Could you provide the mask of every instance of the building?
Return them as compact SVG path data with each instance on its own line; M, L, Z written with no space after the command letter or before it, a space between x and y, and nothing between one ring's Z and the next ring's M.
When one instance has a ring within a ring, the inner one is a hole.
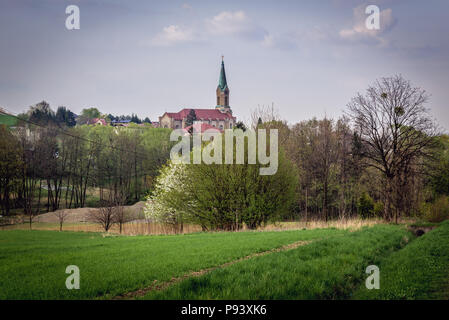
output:
M222 60L221 69L216 94L217 99L215 108L207 109L199 109L185 108L180 111L175 113L169 112L165 112L159 119L159 126L163 128L182 129L187 127L192 124L186 120L193 109L195 113L195 118L194 123L198 123L210 125L211 127L218 128L220 131L226 129L232 129L236 122L236 117L233 116L231 108L229 104L229 97L230 91L227 82L223 58Z
M87 124L92 125L100 125L104 126L108 125L105 119L101 118L96 118L92 119L89 119L87 123Z
M223 133L223 130L220 129L211 125L197 121L192 125L184 128L185 134L191 134L194 132L199 133L203 133L206 131L210 132Z
M131 120L112 120L111 123L112 126L129 126L129 125L131 122Z

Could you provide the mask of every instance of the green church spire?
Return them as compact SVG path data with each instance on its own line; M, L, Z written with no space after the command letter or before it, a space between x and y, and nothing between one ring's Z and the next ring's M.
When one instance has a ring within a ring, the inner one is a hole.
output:
M223 56L222 57L222 61L220 75L219 79L219 83L218 87L219 87L221 91L223 91L227 88L227 84L225 70Z

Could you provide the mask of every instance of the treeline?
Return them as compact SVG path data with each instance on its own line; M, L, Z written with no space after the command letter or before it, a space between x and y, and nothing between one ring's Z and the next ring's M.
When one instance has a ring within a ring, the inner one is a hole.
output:
M449 192L449 137L440 133L426 107L428 96L424 90L413 86L400 76L378 79L364 94L357 94L348 104L345 115L336 121L331 119L314 119L300 122L289 127L284 122L273 120L269 126L278 128L280 133L280 142L289 158L296 166L299 172L299 182L296 211L306 218L310 217L323 219L344 218L357 215L363 217L379 217L389 221L396 221L401 217L425 215L429 220L440 220L449 217L449 211L434 210L438 201L447 203Z
M283 145L289 157L295 164L299 172L299 185L295 212L307 217L326 219L360 216L363 218L378 217L392 220L401 216L416 216L424 213L423 205L434 201L441 196L449 195L449 156L449 137L445 135L426 137L427 149L421 151L429 154L417 156L413 159L398 159L406 154L402 151L393 161L404 161L404 167L396 169L398 173L393 177L387 175L367 154L368 141L364 141L359 132L351 129L349 117L342 117L336 121L331 119L314 119L298 123L289 128L280 123L273 125L281 129L284 135ZM393 157L390 150L386 155L384 164L388 166L388 160ZM410 145L403 147L412 148Z
M12 209L18 209L31 217L43 211L52 211L62 208L86 207L86 199L90 193L97 201L96 205L104 205L111 197L123 199L121 204L128 204L143 199L159 169L168 159L171 146L169 141L170 129L132 127L88 126L62 127L49 121L45 123L43 116L39 121L21 120L13 130L1 125L0 132L0 169L1 173L0 186L2 215L9 215Z
M129 115L125 115L115 116L111 114L108 114L105 118L106 120L110 122L115 121L120 121L129 120L130 122L138 124L145 123L151 124L152 123L150 119L147 117L146 116L143 120L136 115L135 114Z
M115 116L111 114L102 114L97 108L93 107L83 109L79 115L77 115L64 106L59 106L56 110L56 112L52 110L50 106L46 101L42 101L33 106L30 106L29 111L19 114L18 117L23 120L28 121L42 125L52 124L61 127L72 127L76 125L81 125L88 124L90 119L91 120L98 118L104 118L107 123L111 123L113 121L120 121L127 120L132 123L139 124L146 123L151 124L151 120L146 116L143 120L135 114Z

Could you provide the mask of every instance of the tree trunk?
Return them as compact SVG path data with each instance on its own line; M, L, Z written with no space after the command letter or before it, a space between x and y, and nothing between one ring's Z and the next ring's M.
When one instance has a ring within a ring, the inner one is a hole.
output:
M305 201L305 220L307 223L308 219L308 188L306 188Z

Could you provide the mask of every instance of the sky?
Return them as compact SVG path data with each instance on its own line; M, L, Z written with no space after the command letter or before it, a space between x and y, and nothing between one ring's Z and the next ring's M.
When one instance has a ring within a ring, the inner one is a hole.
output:
M77 114L84 108L95 106L102 112L117 115L136 113L140 117L155 120L165 112L176 112L184 108L213 108L216 103L216 94L222 54L224 58L232 110L237 119L248 122L252 111L259 106L274 106L282 118L291 124L314 117L340 117L352 97L362 92L378 78L400 74L414 85L424 88L431 96L428 106L431 114L445 131L449 128L449 0L374 0L370 1L340 0L301 1L229 0L169 0L165 1L109 0L0 0L0 106L17 113L43 100L48 101L54 110L63 104ZM364 12L368 5L377 5L380 10L380 30L368 30L364 24L369 15ZM66 29L66 8L70 5L78 5L80 12L80 30Z

